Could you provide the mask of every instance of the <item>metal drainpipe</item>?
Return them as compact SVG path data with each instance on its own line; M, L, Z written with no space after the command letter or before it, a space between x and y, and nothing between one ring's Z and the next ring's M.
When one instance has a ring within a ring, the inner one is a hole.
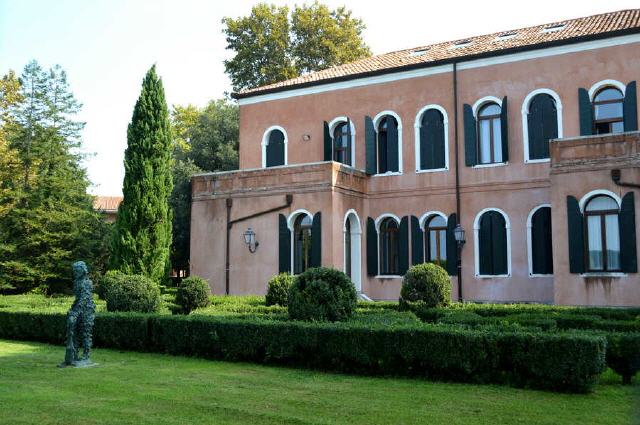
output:
M458 123L458 104L457 81L457 63L453 61L453 79L454 113L454 134L455 156L455 185L456 207L456 215L458 223L461 223L461 212L460 189L459 162L459 146ZM458 293L458 301L463 301L462 290L462 244L457 243L457 271Z
M619 169L612 169L611 172L611 177L613 182L618 186L623 187L627 187L639 189L640 188L640 184L627 182L621 182L621 170Z
M246 220L260 216L287 208L292 204L293 198L293 194L286 194L284 205L279 206L233 220L230 219L231 215L231 211L233 204L233 198L226 198L226 212L227 210L226 219L226 240L225 263L225 295L229 295L230 289L230 234L233 224Z

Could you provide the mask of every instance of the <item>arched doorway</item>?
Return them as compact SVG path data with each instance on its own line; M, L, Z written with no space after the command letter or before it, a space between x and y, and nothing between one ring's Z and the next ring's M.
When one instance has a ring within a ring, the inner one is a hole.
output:
M361 264L362 260L361 251L361 238L362 232L359 218L354 210L349 210L345 216L343 229L344 237L344 271L350 278L354 284L358 293L362 293L361 280Z

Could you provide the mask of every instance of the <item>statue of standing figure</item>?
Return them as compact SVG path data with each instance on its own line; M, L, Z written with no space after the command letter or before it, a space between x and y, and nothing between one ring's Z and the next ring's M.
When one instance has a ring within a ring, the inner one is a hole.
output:
M92 297L93 285L88 276L88 270L86 264L82 261L78 261L72 264L74 283L73 291L75 296L73 304L67 315L66 345L65 360L60 366L87 367L96 365L90 361L90 354L92 342L92 335L94 323L96 307ZM82 355L80 355L80 345L82 348Z

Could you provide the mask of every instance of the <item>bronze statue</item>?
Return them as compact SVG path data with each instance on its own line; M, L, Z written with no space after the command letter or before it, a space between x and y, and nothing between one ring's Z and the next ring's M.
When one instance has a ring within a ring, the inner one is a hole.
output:
M73 291L76 298L72 306L67 315L66 350L65 355L65 360L59 367L71 366L76 367L84 367L95 366L89 359L92 342L92 333L94 324L95 312L96 307L92 297L93 285L88 276L88 270L86 264L82 261L78 261L72 264L74 283ZM82 347L82 355L80 355L80 344Z

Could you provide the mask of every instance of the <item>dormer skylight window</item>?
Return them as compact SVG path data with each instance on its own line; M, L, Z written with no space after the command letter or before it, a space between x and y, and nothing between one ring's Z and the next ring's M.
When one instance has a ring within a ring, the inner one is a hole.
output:
M541 32L546 33L548 33L560 31L564 29L566 25L564 24L555 24L553 25L548 26L544 28L543 28Z
M497 41L501 41L511 39L517 36L517 32L515 32L511 31L513 32L508 32L500 34L494 39Z
M425 55L429 49L428 46L427 48L423 48L411 51L409 54L409 56L413 57Z
M471 44L473 42L469 39L463 39L465 40L461 40L457 41L450 46L451 49L462 48L460 47L465 47Z

